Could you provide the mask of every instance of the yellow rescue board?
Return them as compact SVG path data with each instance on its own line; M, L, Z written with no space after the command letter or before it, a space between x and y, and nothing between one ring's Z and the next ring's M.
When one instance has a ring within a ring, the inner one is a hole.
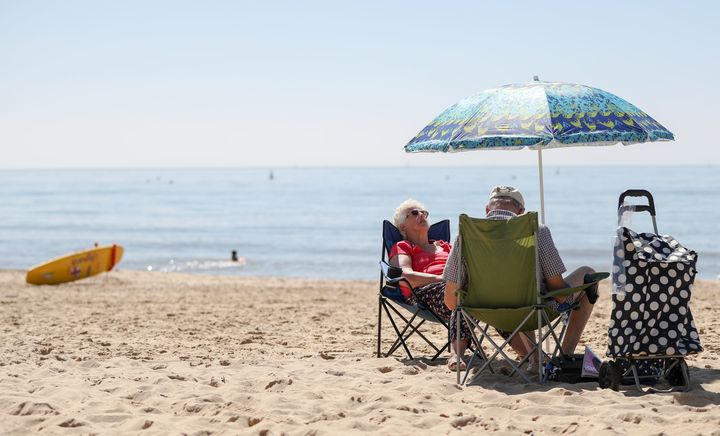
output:
M26 279L27 283L39 285L44 284L58 284L73 281L92 276L111 270L121 260L123 253L123 247L118 245L110 245L108 246L98 247L62 256L31 268L27 273Z

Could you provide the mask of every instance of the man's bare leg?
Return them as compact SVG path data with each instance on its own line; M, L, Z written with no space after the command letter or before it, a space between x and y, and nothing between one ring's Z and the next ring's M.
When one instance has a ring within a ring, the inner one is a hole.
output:
M588 301L587 296L583 293L579 308L571 312L570 321L564 338L561 347L564 354L573 354L591 314L594 306ZM577 269L564 279L572 287L579 286L583 284L585 274L591 274L595 272L592 268L584 266Z

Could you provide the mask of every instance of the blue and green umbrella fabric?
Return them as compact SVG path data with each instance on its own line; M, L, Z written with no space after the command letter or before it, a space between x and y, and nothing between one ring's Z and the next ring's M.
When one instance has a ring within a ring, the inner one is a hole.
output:
M491 149L552 148L574 146L628 144L656 141L674 140L673 134L647 114L628 102L608 92L587 86L558 82L537 81L509 85L487 90L460 101L443 112L405 146L405 152L449 152L479 149Z

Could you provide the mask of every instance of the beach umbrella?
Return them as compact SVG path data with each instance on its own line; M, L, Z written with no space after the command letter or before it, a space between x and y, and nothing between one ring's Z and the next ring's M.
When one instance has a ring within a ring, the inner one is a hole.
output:
M561 147L609 145L620 143L625 145L655 141L675 140L673 134L644 112L628 102L610 93L596 88L571 83L539 81L537 75L532 82L507 85L485 91L460 101L447 109L416 135L405 147L405 152L454 152L474 150L514 150L527 148L537 150L540 188L541 222L545 223L544 208L544 193L542 163L542 150Z

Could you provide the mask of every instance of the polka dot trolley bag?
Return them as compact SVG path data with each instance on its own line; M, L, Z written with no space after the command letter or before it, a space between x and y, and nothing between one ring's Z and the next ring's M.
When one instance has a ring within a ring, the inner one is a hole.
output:
M641 384L655 384L664 377L673 390L689 388L689 379L684 357L702 351L699 337L689 306L691 291L696 272L697 253L684 247L673 236L657 234L654 202L650 193L643 190L631 190L621 194L619 204L619 217L628 212L648 211L651 215L655 233L638 233L626 227L619 227L614 249L612 296L613 305L608 331L608 349L606 355L614 359L603 364L599 379L601 387L609 387L617 390L619 385L635 383L642 390ZM625 197L647 197L648 206L632 206L624 203Z

